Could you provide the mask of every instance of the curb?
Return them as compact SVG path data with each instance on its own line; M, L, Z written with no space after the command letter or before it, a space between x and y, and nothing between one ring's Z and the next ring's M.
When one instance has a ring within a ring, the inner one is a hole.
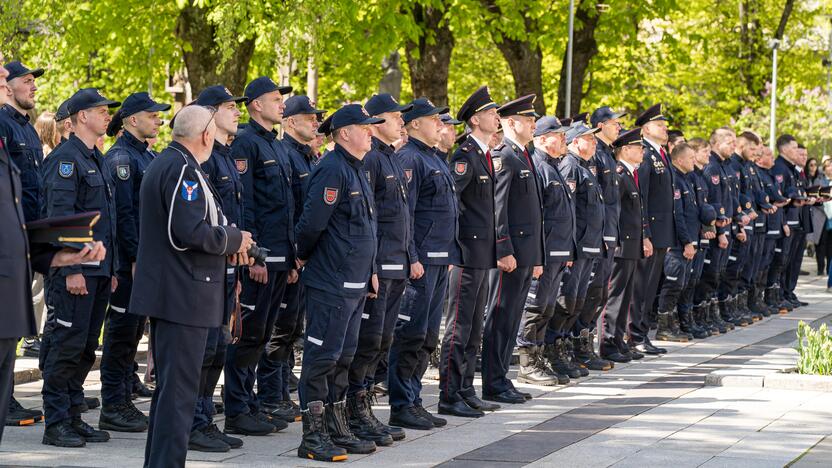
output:
M780 348L767 353L759 358L749 361L745 368L715 371L705 376L704 381L705 386L740 387L753 387L805 391L832 392L832 376L798 374L795 367L797 352L792 348Z

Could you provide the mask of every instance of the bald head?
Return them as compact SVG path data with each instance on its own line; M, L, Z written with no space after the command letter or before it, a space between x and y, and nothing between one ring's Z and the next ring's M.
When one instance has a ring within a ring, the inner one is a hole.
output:
M185 107L176 115L172 132L173 140L181 144L187 148L197 160L200 164L206 161L210 158L216 131L216 125L213 120L213 113L203 106L195 105L191 105Z

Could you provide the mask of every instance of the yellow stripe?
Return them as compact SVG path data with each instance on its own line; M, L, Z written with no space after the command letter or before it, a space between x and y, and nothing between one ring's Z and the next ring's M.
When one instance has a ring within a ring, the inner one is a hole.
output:
M475 113L480 111L486 107L491 106L489 105L496 104L492 101L491 101L478 108L474 111Z
M58 238L58 242L92 242L94 238L90 237L67 237L59 236Z

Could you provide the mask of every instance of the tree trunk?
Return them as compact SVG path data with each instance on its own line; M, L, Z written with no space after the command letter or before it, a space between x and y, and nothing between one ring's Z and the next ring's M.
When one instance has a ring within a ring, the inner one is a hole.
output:
M241 94L246 84L248 66L254 51L255 43L255 37L248 38L237 44L228 60L223 61L222 56L216 41L216 28L208 19L208 13L207 9L196 7L189 2L180 12L176 30L178 38L185 44L183 48L183 56L192 88L197 93L208 86L219 84L226 86L235 95Z
M400 99L402 84L402 74L400 66L400 55L398 51L394 51L382 60L382 68L383 74L379 84L379 93L385 93L389 94L397 100Z
M536 95L534 106L537 113L544 116L546 112L542 83L542 53L539 47L528 42L510 39L498 32L500 40L495 42L510 67L514 81L514 85L516 97L532 94Z
M426 97L432 101L435 106L448 106L448 78L451 55L454 45L454 39L447 22L443 20L444 10L416 4L413 9L414 20L420 26L422 33L417 43L408 40L405 46L406 55L411 77L411 85L414 97Z
M306 94L312 102L316 102L318 98L318 69L311 49L307 61L307 85Z
M584 95L583 88L587 70L591 60L598 52L598 47L594 35L601 13L595 9L595 2L591 0L581 0L576 7L573 49L572 82L570 101L570 108L573 115L579 113L582 100ZM567 54L565 50L561 69L558 90L558 101L556 111L557 116L570 117L564 115L566 107L567 92L566 88L567 66Z
M794 5L794 0L786 0L784 6L781 16L779 24L774 37L779 40L783 38L787 24L789 18L792 12Z

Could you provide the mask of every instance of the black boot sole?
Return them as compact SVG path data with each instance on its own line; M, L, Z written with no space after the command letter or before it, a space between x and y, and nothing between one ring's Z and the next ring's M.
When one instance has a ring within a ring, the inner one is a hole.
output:
M72 444L66 443L43 436L42 443L45 445L50 445L59 447L72 448L83 448L86 444L86 440L82 440L80 444Z
M229 452L231 448L230 447L226 448L222 448L206 447L196 446L189 444L188 447L188 451L193 451L209 453L222 453Z
M341 455L323 456L314 453L307 450L302 447L298 447L298 457L300 458L318 461L335 462L340 462L348 460L348 455L345 454Z
M141 426L131 427L114 425L109 423L105 422L99 420L99 429L102 430L118 432L133 433L145 432L148 428L147 425Z

